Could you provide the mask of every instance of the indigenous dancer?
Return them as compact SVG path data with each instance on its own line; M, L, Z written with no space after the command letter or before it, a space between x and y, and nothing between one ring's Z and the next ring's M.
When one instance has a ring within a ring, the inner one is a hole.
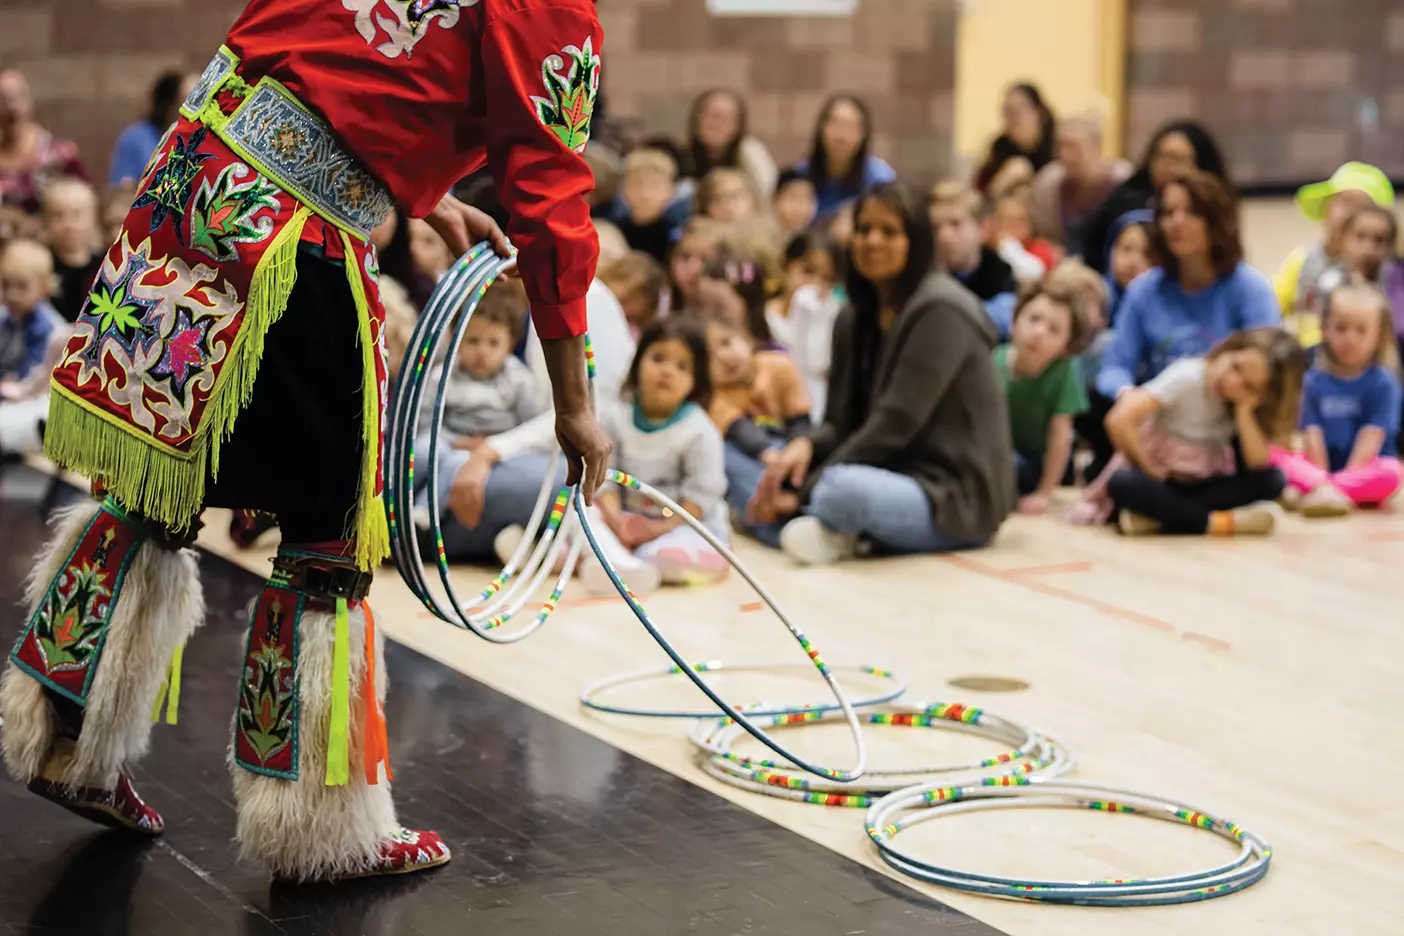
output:
M380 464L387 382L376 256L367 235L394 209L429 220L457 253L484 237L505 257L514 245L552 378L559 438L590 501L602 478L610 447L589 408L582 337L598 246L583 196L594 183L583 153L599 84L602 35L591 0L251 0L151 159L117 243L109 250L54 377L45 448L58 463L88 475L105 499L65 515L36 565L28 596L32 609L0 686L5 764L36 793L99 822L158 835L163 821L134 791L128 769L145 750L163 699L173 723L182 647L203 617L193 540L204 505L256 510L275 515L284 535L273 575L253 610L229 752L242 852L280 878L323 879L414 871L448 861L450 851L435 833L407 831L395 818L383 718L382 638L364 601L375 568L389 553ZM507 233L444 192L486 162L512 218Z

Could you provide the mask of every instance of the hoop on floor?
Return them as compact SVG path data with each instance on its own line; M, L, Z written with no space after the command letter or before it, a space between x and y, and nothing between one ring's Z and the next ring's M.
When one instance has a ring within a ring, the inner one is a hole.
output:
M1260 837L1241 826L1217 816L1144 793L1070 780L1014 777L986 780L982 785L952 786L928 783L893 793L870 807L866 822L868 834L889 866L920 880L982 895L1086 906L1155 906L1195 902L1225 896L1254 885L1268 873L1273 849ZM1138 879L1090 880L1032 880L964 872L920 859L894 843L901 832L915 825L953 814L1005 808L1049 808L1084 808L1110 813L1131 813L1208 830L1240 846L1237 858L1199 873Z
M611 704L598 701L599 696L613 689L644 680L682 675L681 667L675 666L637 670L604 678L586 687L581 693L580 704L587 708L604 713L641 717L675 719L717 719L717 710L652 709ZM846 673L883 680L889 685L880 693L852 701L852 706L856 709L880 705L900 697L907 689L907 682L890 670L870 666L832 667L834 673ZM813 668L808 664L755 661L729 663L722 661L709 661L690 665L697 674L800 670L807 672ZM797 712L824 712L841 711L838 702L813 704L767 705L761 708L742 706L741 710L754 719Z
M995 755L968 761L869 771L860 783L838 783L795 776L792 765L738 755L730 749L741 731L729 717L696 725L689 737L700 753L699 764L705 773L729 785L755 793L819 805L865 809L890 792L911 787L914 777L947 774L940 782L950 786L981 782L990 777L1024 776L1058 777L1074 767L1072 750L1034 729L1026 728L981 709L946 703L884 705L881 711L867 710L859 713L860 720L870 725L945 729L969 733L1016 747ZM800 727L833 720L832 713L807 712L776 716L765 723L774 727Z
M837 682L832 670L802 631L789 619L777 602L724 543L680 505L648 484L623 472L609 469L606 479L636 492L678 517L696 532L740 574L781 621L807 654L835 697L854 738L857 762L851 770L841 770L817 765L791 752L760 728L750 716L728 703L710 687L655 626L647 612L603 552L594 533L578 485L573 498L580 528L609 578L641 623L673 661L678 671L685 675L718 707L758 741L800 769L825 778L845 782L857 780L865 772L867 756L866 745L856 711Z
M495 631L515 617L557 564L568 537L563 534L569 492L553 484L562 457L557 453L549 468L527 527L533 534L524 537L500 573L467 604L459 600L450 578L440 519L437 460L448 379L467 324L487 290L513 261L498 257L487 244L479 244L463 256L441 281L416 325L406 357L404 372L394 395L386 449L386 501L393 556L400 573L416 596L433 615L495 643L516 643L541 627L553 612L583 547L579 542L572 544L552 591L530 624L509 634ZM428 494L430 527L436 547L438 572L448 602L441 601L429 585L412 514L415 496L414 456L428 368L435 363L434 354L455 316L459 318L443 355L438 385L428 427ZM548 505L553 506L543 530Z

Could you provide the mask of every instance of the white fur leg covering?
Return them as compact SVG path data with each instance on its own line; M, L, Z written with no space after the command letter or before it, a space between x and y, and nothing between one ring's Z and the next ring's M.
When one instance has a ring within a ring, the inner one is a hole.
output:
M259 863L276 877L298 880L334 878L370 868L381 846L398 828L390 783L382 771L378 785L366 783L363 746L365 715L362 692L366 664L364 605L349 610L350 710L350 779L346 785L325 785L331 706L335 628L335 612L305 609L298 626L298 779L293 781L248 772L235 762L232 744L228 760L233 776L238 812L237 832L242 858ZM383 703L387 685L383 657L383 635L376 629L376 693Z
M184 644L204 619L205 610L196 553L193 549L167 550L148 540L142 544L131 564L113 613L102 655L89 692L82 729L71 765L63 778L71 785L112 789L119 772L146 753L152 728L152 707L176 648Z
M40 774L53 742L57 728L53 711L39 682L7 660L3 677L0 681L0 715L3 719L3 754L6 767L15 779L26 783ZM99 506L95 501L88 501L55 513L53 519L54 535L36 559L35 565L26 585L26 603L28 615L32 616L50 585L78 543Z

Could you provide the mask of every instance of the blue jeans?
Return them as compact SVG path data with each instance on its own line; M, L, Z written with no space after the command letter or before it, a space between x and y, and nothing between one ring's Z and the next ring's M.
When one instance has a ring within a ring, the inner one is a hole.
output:
M477 527L472 529L465 528L445 506L441 518L444 549L450 561L467 561L493 559L493 540L506 526L527 525L551 461L550 454L532 452L493 466L486 485L482 517ZM439 493L441 506L446 505L454 474L468 459L469 453L450 450L439 454ZM563 461L554 480L557 487L565 482Z
M882 552L897 554L939 553L980 547L985 544L960 539L939 529L932 515L930 502L918 482L905 475L868 465L840 464L823 469L804 512L818 519L829 529L842 534L857 535L869 540Z
M766 467L759 461L728 442L725 446L725 472L728 483L726 497L728 505L744 519L748 503L758 486ZM764 524L754 525L747 523L744 531L770 548L779 548L779 534L782 524Z
M1032 456L1015 450L1013 454L1017 491L1020 496L1030 494L1037 489L1042 479L1043 465L1043 456Z

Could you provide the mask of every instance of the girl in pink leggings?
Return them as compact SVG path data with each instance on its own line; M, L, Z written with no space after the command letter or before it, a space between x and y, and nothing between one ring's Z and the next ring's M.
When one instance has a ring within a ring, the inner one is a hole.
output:
M1301 425L1305 441L1304 453L1274 449L1272 463L1283 471L1289 484L1285 497L1297 500L1305 517L1342 516L1356 506L1380 506L1399 490L1404 473L1396 448L1401 419L1401 386L1397 375L1398 355L1393 335L1391 310L1384 295L1372 286L1352 282L1335 290L1326 300L1322 321L1323 340L1317 351L1317 367L1305 377Z

